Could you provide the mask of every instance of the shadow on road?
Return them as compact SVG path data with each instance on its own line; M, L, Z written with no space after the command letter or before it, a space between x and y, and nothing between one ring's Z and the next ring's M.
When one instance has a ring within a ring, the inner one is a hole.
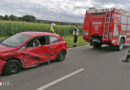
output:
M98 49L94 48L89 48L89 50L93 51L106 52L120 52L115 50L114 51L111 47L104 45L106 46L102 46L102 47ZM124 46L123 50L120 51L122 51L126 50L130 47L128 46Z

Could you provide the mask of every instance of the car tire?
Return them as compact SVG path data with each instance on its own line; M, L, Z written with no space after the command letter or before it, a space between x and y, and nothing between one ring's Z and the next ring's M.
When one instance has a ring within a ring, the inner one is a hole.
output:
M6 75L10 75L18 73L20 70L21 72L21 67L22 67L21 63L17 60L13 60L15 59L11 60L7 61L7 62L3 70L3 74Z
M62 50L62 52L61 50L57 56L57 61L59 62L64 61L66 54L64 50Z

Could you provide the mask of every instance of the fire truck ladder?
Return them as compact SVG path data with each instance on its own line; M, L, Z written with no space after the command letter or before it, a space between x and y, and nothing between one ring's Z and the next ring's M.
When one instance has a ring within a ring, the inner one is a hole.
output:
M106 13L105 17L104 28L103 36L103 40L107 40L109 37L109 32L110 26L111 14L111 9L106 9Z

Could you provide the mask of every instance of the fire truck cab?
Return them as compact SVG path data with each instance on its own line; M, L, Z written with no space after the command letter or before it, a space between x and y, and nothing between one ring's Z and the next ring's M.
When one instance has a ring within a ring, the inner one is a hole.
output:
M122 50L124 46L124 44L129 44L130 42L130 12L125 11L121 9L114 9L116 8L108 9L104 9L88 8L90 9L86 11L85 20L84 18L83 34L83 38L86 42L87 41L91 43L89 44L93 46L93 48L99 48L104 44L106 44L112 47L113 49L118 50Z

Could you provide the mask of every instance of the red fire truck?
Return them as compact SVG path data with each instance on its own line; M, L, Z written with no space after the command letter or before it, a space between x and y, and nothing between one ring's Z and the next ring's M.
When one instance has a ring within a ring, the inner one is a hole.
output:
M86 13L84 21L84 26L83 39L86 41L90 42L90 46L91 45L95 48L99 48L104 44L106 44L112 47L113 49L118 50L122 50L124 46L124 44L129 44L130 42L130 12L125 11L121 9L114 9L116 8L108 9L104 9L88 8L90 9L86 11Z

